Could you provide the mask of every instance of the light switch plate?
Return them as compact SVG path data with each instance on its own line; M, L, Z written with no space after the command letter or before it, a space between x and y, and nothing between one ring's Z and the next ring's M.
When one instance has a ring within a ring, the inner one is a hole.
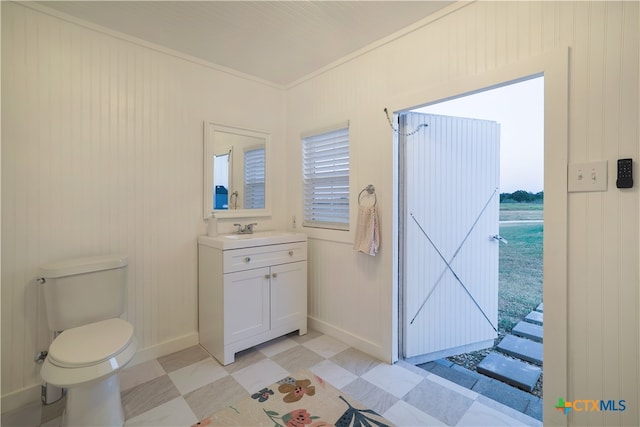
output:
M594 162L568 164L568 192L584 192L607 191L607 161L596 161Z

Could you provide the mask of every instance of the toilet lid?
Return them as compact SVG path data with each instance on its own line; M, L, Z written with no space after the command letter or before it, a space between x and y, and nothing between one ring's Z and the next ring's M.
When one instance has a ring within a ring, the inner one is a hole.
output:
M78 367L96 364L108 359L122 351L133 339L133 328L131 324L119 318L114 318L85 325L63 331L53 342L49 349L48 356L54 364L63 367Z

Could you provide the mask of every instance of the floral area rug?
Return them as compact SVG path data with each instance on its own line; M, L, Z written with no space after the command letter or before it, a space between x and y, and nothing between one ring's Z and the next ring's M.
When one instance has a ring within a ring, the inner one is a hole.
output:
M380 415L338 390L310 371L305 370L286 378L220 411L192 426L246 426L303 427L358 427L371 426L384 427L394 425Z

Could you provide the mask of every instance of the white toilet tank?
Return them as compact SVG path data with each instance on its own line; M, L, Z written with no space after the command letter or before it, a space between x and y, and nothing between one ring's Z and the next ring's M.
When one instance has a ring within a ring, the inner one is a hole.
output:
M126 267L128 263L128 257L117 254L73 259L48 264L41 266L40 273L47 318L50 331L60 331L107 319L118 317L124 312L126 293Z

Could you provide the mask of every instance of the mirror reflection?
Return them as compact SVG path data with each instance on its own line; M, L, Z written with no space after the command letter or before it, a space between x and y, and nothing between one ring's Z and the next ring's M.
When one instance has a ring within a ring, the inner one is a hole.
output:
M206 155L205 174L205 218L214 210L217 215L228 212L228 216L255 215L257 211L265 211L267 207L267 187L266 164L268 135L260 132L209 123L205 137L205 151Z

